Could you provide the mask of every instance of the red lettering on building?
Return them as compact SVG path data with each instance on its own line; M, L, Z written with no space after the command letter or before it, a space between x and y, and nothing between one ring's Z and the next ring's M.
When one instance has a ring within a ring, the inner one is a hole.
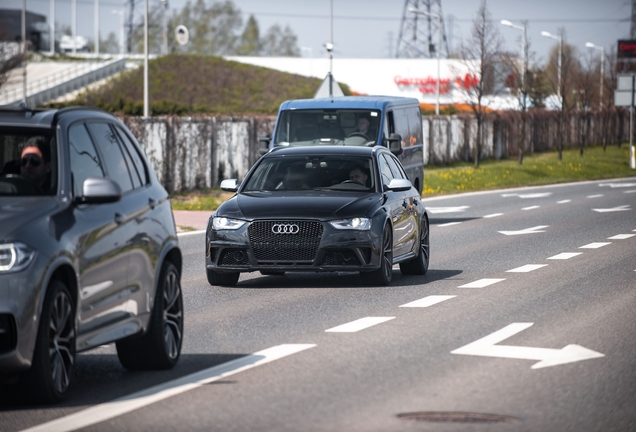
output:
M420 92L424 94L435 94L437 91L437 79L431 76L423 78L408 78L397 76L394 79L395 84L401 89L415 87ZM467 73L463 78L459 77L454 80L455 85L464 89L468 89L477 85L479 81L477 78ZM450 93L453 81L448 78L443 78L439 80L440 88L440 94L446 94Z

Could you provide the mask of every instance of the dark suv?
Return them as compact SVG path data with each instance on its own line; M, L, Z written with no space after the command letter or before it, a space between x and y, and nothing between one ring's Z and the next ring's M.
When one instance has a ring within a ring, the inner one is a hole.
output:
M108 113L90 108L77 107L58 110L0 110L0 374L3 384L17 383L34 399L51 402L62 400L71 383L76 353L115 341L122 366L132 370L172 368L179 359L183 335L183 306L180 279L182 260L168 194L158 180L134 137L123 123Z

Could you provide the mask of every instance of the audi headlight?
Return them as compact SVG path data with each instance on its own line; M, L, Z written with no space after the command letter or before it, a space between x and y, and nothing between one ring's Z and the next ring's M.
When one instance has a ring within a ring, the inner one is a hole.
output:
M368 218L359 218L355 218L335 220L329 222L334 228L338 229L361 230L367 230L371 229L371 224L372 220Z
M245 225L246 221L241 220L222 217L213 217L213 229L218 230L235 230L240 228Z
M16 272L24 269L30 264L35 256L35 250L28 246L22 243L11 243L9 244L4 244L0 245L0 272Z

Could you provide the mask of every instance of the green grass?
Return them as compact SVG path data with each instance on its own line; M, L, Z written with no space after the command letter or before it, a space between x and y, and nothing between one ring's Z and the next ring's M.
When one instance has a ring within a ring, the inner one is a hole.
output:
M423 196L427 196L493 189L551 184L578 181L616 178L636 176L636 171L629 168L629 145L625 144L619 149L617 145L607 146L605 153L601 147L586 147L583 156L579 156L579 149L571 149L563 151L563 159L559 161L557 152L539 153L525 156L521 166L516 160L488 160L481 162L478 168L469 163L459 163L443 167L426 165Z
M170 196L171 204L173 210L198 210L213 211L222 203L234 194L223 192L217 189L204 189L195 191L175 193Z

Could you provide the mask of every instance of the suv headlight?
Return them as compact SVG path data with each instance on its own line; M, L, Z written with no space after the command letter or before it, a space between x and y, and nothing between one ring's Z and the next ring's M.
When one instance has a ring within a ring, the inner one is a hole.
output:
M245 225L246 221L241 220L222 217L213 217L213 229L218 230L235 230L240 228Z
M335 220L329 222L334 228L339 229L362 230L370 230L372 220L368 218L359 218L355 218Z
M35 256L35 250L28 246L22 243L11 243L7 244L0 244L0 272L8 273L9 272L16 272L24 269L30 264Z

